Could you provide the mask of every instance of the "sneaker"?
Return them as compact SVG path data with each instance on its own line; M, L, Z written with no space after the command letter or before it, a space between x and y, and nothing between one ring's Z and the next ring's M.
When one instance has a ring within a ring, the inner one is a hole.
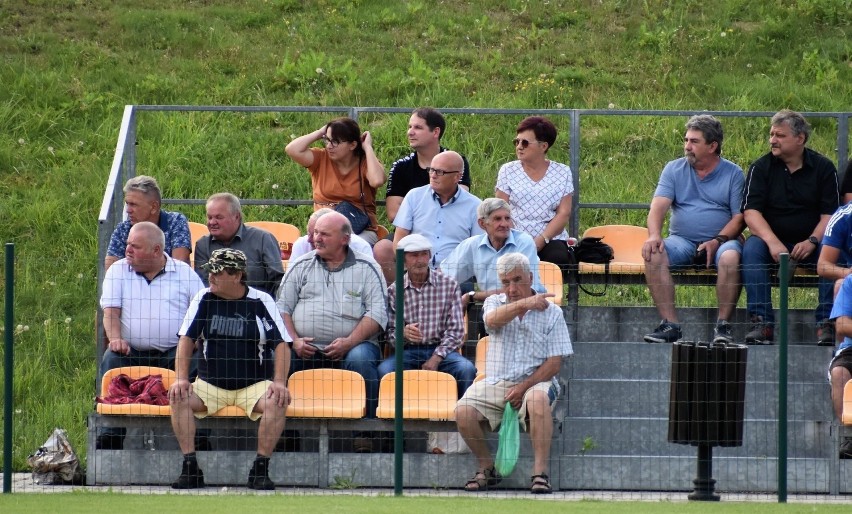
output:
M746 344L751 345L769 345L773 344L774 336L774 327L770 324L764 323L762 316L751 316L751 326L745 337Z
M714 328L714 335L713 342L716 343L733 344L734 342L731 326L726 320L718 320Z
M834 322L828 319L825 319L818 323L817 324L817 346L834 346L836 341L835 328Z
M846 438L841 444L839 450L839 459L852 459L852 439Z
M247 488L257 490L275 490L275 485L268 475L268 469L269 459L256 459L249 473L247 484Z
M650 343L674 343L682 337L682 333L680 325L675 323L672 323L665 319L663 319L661 323L654 332L651 333L644 336L644 341Z
M184 459L181 474L176 481L172 483L171 487L174 489L189 489L204 488L205 486L203 474L202 470L198 467L197 461L191 461Z

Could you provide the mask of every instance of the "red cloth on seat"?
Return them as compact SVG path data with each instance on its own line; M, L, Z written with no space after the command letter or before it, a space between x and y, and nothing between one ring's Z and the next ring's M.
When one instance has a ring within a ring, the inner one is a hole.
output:
M96 397L96 402L107 404L128 404L135 403L164 406L169 404L168 393L164 386L161 375L149 375L134 379L125 374L119 374L112 379L108 387L108 397Z

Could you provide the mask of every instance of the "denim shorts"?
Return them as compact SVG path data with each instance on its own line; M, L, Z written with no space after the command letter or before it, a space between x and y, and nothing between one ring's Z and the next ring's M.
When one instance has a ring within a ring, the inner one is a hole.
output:
M697 243L677 235L670 235L664 239L664 245L668 256L670 268L684 268L692 266L696 250L701 242ZM720 256L726 251L733 250L742 255L742 244L739 239L733 239L722 244L716 252L714 265L718 265Z

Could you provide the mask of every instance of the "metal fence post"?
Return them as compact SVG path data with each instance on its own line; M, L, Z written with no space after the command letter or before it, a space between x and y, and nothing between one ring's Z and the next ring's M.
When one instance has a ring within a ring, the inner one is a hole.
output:
M5 300L5 335L4 364L5 368L4 379L4 437L3 446L4 450L3 469L3 494L12 493L12 451L13 429L12 417L13 411L13 369L14 315L14 243L6 243L5 284L6 289Z

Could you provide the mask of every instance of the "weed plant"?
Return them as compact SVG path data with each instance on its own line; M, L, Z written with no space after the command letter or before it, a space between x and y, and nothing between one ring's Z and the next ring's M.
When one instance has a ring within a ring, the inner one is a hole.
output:
M97 218L125 104L308 106L463 107L535 109L622 109L775 111L784 108L815 112L850 109L850 0L686 1L511 0L462 2L411 0L280 0L134 1L6 0L0 8L0 238L16 244L16 266L14 467L25 470L25 457L44 441L55 425L66 428L79 453L85 458L85 417L92 407L96 369L93 327L97 301ZM139 115L137 172L157 176L167 198L200 198L225 189L245 198L310 199L309 175L283 155L283 146L293 137L321 127L333 113L173 113ZM600 115L582 118L580 202L648 203L663 163L680 155L683 118ZM471 162L475 195L491 196L498 166L513 158L514 127L523 116L450 115L445 145L464 152ZM726 118L725 156L743 167L766 151L767 119ZM373 133L378 155L387 167L406 151L407 114L364 114L360 123ZM579 227L608 223L644 223L645 211L584 209ZM274 219L304 226L310 208L247 207L246 219ZM835 159L836 127L832 120L814 119L813 147ZM568 117L553 115L561 134L550 157L568 163ZM678 291L678 302L713 303L708 292ZM624 303L649 304L646 290L637 288L622 290ZM177 206L194 221L204 221L201 207Z

